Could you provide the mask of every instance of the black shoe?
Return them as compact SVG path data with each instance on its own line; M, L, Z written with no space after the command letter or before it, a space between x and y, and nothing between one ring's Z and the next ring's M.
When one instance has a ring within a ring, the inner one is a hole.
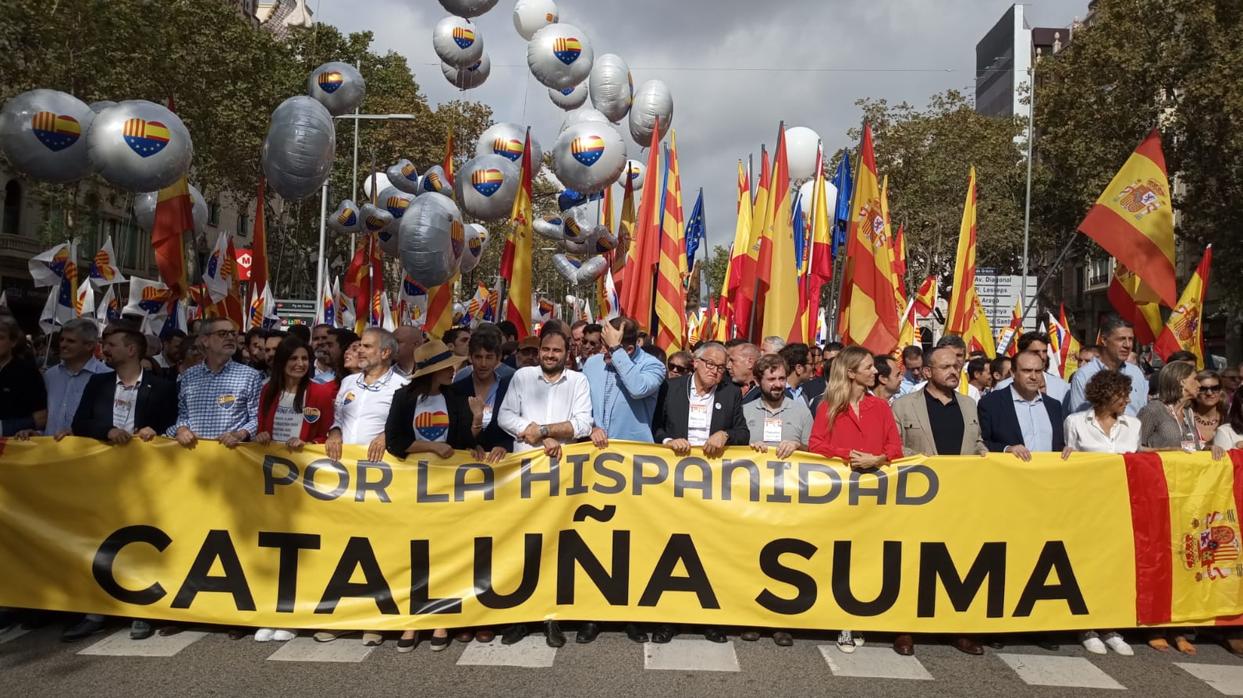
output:
M244 638L249 634L249 630L246 628L235 627L228 630L227 635L230 640L239 640Z
M432 636L429 642L430 647L433 652L437 652L442 651L448 647L452 641L452 638L447 634L443 637Z
M18 623L17 614L10 610L0 610L0 633L7 631Z
M85 618L75 625L67 629L62 633L61 638L62 642L75 642L86 638L103 630L105 626L105 622L101 620L97 620L89 618Z
M397 651L400 653L407 653L413 651L417 645L419 640L419 634L416 632L411 638L399 637L397 644Z
M703 634L705 639L715 643L724 643L728 641L725 633L721 628L713 626L705 627Z
M173 636L181 633L185 629L179 625L166 625L161 627L157 630L157 634L162 637Z
M600 630L598 623L588 621L581 624L576 634L576 643L581 644L588 644L595 640L599 634Z
M529 635L529 630L525 624L517 624L505 628L502 634L501 641L503 645L511 645L519 642Z
M139 620L134 620L131 625L130 636L131 640L144 640L150 638L154 633L154 629L150 622Z
M774 643L778 646L785 647L789 647L793 645L793 639L791 634L786 631L774 631L773 636Z
M760 632L753 629L743 631L740 635L740 639L744 641L751 642L758 641L760 638Z
M545 621L545 628L546 642L549 647L555 648L559 648L564 646L566 639L557 621L553 620Z
M633 642L642 644L648 642L648 637L647 633L643 631L639 625L635 623L627 623L625 626L625 635Z
M1060 645L1052 637L1044 636L1036 639L1035 644L1042 649L1049 651L1060 651Z
M675 626L668 624L661 624L656 627L651 636L651 642L658 644L665 644L669 642L678 634Z

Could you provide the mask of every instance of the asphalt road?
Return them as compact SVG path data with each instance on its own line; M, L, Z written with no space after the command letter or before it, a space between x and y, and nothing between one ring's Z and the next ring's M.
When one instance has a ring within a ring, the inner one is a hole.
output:
M1243 661L1204 638L1195 657L1159 653L1137 643L1134 657L1089 655L1068 637L1059 652L1045 651L1016 638L1002 650L987 649L984 657L967 656L932 638L920 644L914 659L898 658L879 634L852 656L839 653L830 637L800 636L792 648L779 648L767 639L747 643L732 635L728 644L716 645L689 634L666 646L632 644L619 632L607 632L590 645L569 644L553 652L538 634L513 647L455 643L447 650L435 654L425 642L408 654L399 654L392 639L378 648L365 648L357 638L321 644L304 637L287 644L232 640L221 629L194 629L175 636L136 642L128 640L127 626L119 624L78 643L59 642L59 623L31 630L0 633L0 690L8 696L79 695L105 696L296 695L495 695L506 690L518 695L697 696L767 695L808 696L838 691L853 696L1067 695L1084 693L1089 687L1173 696L1243 695Z

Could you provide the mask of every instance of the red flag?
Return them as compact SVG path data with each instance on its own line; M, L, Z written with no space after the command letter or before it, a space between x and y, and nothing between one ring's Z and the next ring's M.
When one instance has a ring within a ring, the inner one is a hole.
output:
M752 330L751 316L759 317L759 313L753 311L756 290L755 283L762 232L767 222L767 215L770 184L770 166L766 150L761 148L761 170L754 201L752 207L748 248L745 255L739 257L740 265L739 283L736 296L733 301L735 322L740 337L750 337Z
M454 149L454 142L452 128L448 133L442 167L444 171L447 185L451 190L454 185L454 163L453 159Z
M508 283L505 318L515 325L518 338L524 339L532 329L531 306L532 287L533 215L532 193L535 168L533 157L529 128L526 134L522 159L520 187L511 210L512 229L504 250L501 273Z
M194 230L192 211L193 207L187 182L184 177L165 189L159 190L152 230L152 244L156 261L162 280L169 288L173 298L183 298L188 288L183 247L183 235Z
M265 199L266 182L262 175L259 180L257 199L254 217L252 252L253 259L250 272L251 285L256 288L263 288L269 284L268 265L266 250Z
M634 238L631 243L635 248L634 256L635 268L627 271L622 297L622 305L625 315L634 319L640 331L649 332L653 329L651 321L653 312L653 287L660 250L661 202L660 188L665 183L655 174L659 172L659 119L657 119L652 132L645 178Z

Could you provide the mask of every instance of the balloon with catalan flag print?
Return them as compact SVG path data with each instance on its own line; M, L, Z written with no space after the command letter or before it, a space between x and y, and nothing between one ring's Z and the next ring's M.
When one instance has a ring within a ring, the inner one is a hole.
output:
M366 94L365 81L360 72L354 66L344 62L335 61L323 64L310 73L307 82L308 95L317 100L326 107L334 117L353 112L360 106Z
M558 90L556 89L549 89L549 96L553 103L560 108L567 111L577 109L585 103L588 97L588 89L586 84L583 83L578 85Z
M622 172L626 163L626 148L621 136L609 123L583 122L566 129L559 137L553 151L553 168L558 178L565 185L582 194L591 194L601 191L615 181Z
M402 158L386 170L385 175L389 184L401 191L416 195L420 193L419 188L420 175L410 160ZM388 187L382 185L378 188L382 191Z
M362 230L362 219L360 209L352 199L344 199L327 221L327 225L333 232L343 235L356 234Z
M476 155L482 156L492 154L500 155L520 166L526 133L526 128L515 123L501 122L492 125L482 133L476 145ZM538 169L544 152L533 134L531 138L532 161Z
M454 182L455 198L464 211L470 215L485 221L493 221L506 218L510 215L519 184L519 168L504 156L493 154L488 154L475 157L463 165Z
M591 72L594 56L590 41L582 30L572 25L559 23L546 26L535 33L527 47L527 63L534 77L547 88L559 90L576 86L587 80Z
M481 61L484 55L483 37L477 26L468 19L458 16L448 16L439 21L433 29L433 48L442 62L456 68L466 68Z
M451 279L459 270L461 256L465 249L465 226L459 209L450 197L433 194L424 194L417 197L414 203L401 220L399 226L399 254L403 269L410 278L425 288L440 285Z
M17 169L30 177L52 183L69 183L80 179L91 173L86 135L96 115L88 105L69 94L53 90L40 89L22 93L9 99L0 110L0 148Z
M133 192L157 191L169 186L187 174L194 154L189 132L179 117L162 105L142 100L128 100L103 110L96 115L86 136L88 156L94 169L112 185Z

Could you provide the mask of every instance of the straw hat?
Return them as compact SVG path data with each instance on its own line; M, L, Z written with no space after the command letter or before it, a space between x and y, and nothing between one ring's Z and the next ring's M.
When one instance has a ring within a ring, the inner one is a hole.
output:
M424 375L431 374L449 367L456 369L466 361L466 357L454 354L450 348L440 340L430 340L416 348L414 355L414 366L415 370L411 377L413 379Z

